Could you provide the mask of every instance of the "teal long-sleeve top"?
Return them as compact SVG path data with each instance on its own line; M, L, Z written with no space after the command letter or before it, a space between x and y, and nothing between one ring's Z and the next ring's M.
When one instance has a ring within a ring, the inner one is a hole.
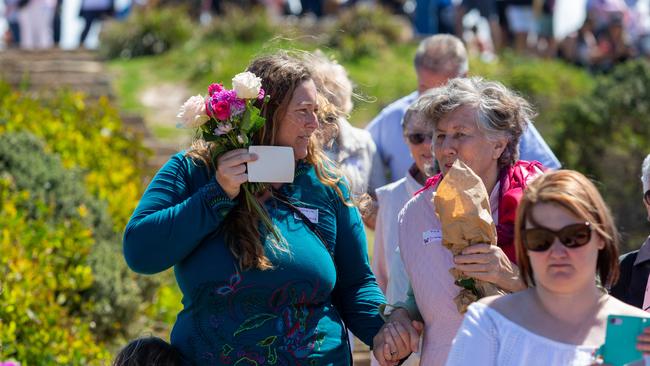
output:
M272 250L268 237L264 242L266 254L275 267L270 270L241 270L226 244L223 231L219 230L224 218L237 202L230 200L207 169L179 153L171 158L152 180L126 227L124 237L124 256L130 268L139 273L152 274L174 267L177 281L183 296L183 310L179 313L171 335L171 343L179 349L191 365L351 365L349 348L343 322L363 341L370 345L373 337L383 324L377 306L385 301L368 264L365 234L358 210L345 204L334 190L318 181L313 166L303 162L298 163L294 183L282 185L280 190L295 206L308 211L325 243L290 208L273 198L266 201L265 206L272 220L287 243L287 251ZM344 186L340 185L345 195L349 194Z

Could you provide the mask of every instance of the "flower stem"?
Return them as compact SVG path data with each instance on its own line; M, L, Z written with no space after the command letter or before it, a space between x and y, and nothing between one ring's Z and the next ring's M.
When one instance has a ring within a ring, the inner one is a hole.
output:
M249 186L249 184L245 183L242 186L244 193L244 198L249 212L255 211L257 213L268 232L272 233L276 240L280 243L281 238L275 226L268 215L267 211L263 209L261 205L257 200L253 192L254 188Z

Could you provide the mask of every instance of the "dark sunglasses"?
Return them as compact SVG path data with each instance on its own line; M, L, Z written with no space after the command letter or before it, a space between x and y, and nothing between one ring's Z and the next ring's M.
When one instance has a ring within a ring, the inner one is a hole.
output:
M528 250L536 252L542 252L548 250L552 245L556 237L566 248L577 248L585 245L590 241L592 228L589 222L568 225L556 231L545 228L533 228L524 230L522 239L524 245Z
M410 134L406 134L406 137L411 144L417 145L421 144L427 140L432 141L433 133L412 133Z
M650 190L647 190L644 194L644 200L646 203L646 204L650 205Z

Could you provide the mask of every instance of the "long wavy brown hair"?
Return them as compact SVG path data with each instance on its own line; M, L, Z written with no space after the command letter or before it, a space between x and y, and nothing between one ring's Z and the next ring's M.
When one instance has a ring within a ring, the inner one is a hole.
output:
M266 118L266 124L252 136L253 145L275 145L280 123L286 113L288 105L296 88L305 81L312 79L309 69L300 61L286 52L279 52L274 54L259 57L252 61L247 69L262 79L262 87L270 98L269 102L262 108L262 116ZM259 232L260 216L254 211L249 211L239 195L237 204L226 217L220 229L225 234L227 245L243 270L254 269L265 270L274 268L265 251L262 236L271 234ZM311 136L308 147L308 153L305 160L314 166L317 177L325 185L334 189L343 202L348 202L340 188L341 175L323 152L317 133ZM194 161L208 167L209 173L212 177L216 169L216 162L211 161L211 152L214 147L213 142L207 142L197 135L186 155ZM272 240L271 250L288 251L285 245Z

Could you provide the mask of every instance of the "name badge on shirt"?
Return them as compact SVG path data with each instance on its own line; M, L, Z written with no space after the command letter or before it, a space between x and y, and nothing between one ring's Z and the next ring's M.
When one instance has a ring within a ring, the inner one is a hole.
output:
M442 233L440 229L434 229L423 232L423 243L425 246L431 244L435 242L440 242L442 239Z
M302 208L298 208L303 215L309 219L312 223L317 224L319 220L319 216L318 209ZM296 213L294 213L294 218L299 219L303 219Z

